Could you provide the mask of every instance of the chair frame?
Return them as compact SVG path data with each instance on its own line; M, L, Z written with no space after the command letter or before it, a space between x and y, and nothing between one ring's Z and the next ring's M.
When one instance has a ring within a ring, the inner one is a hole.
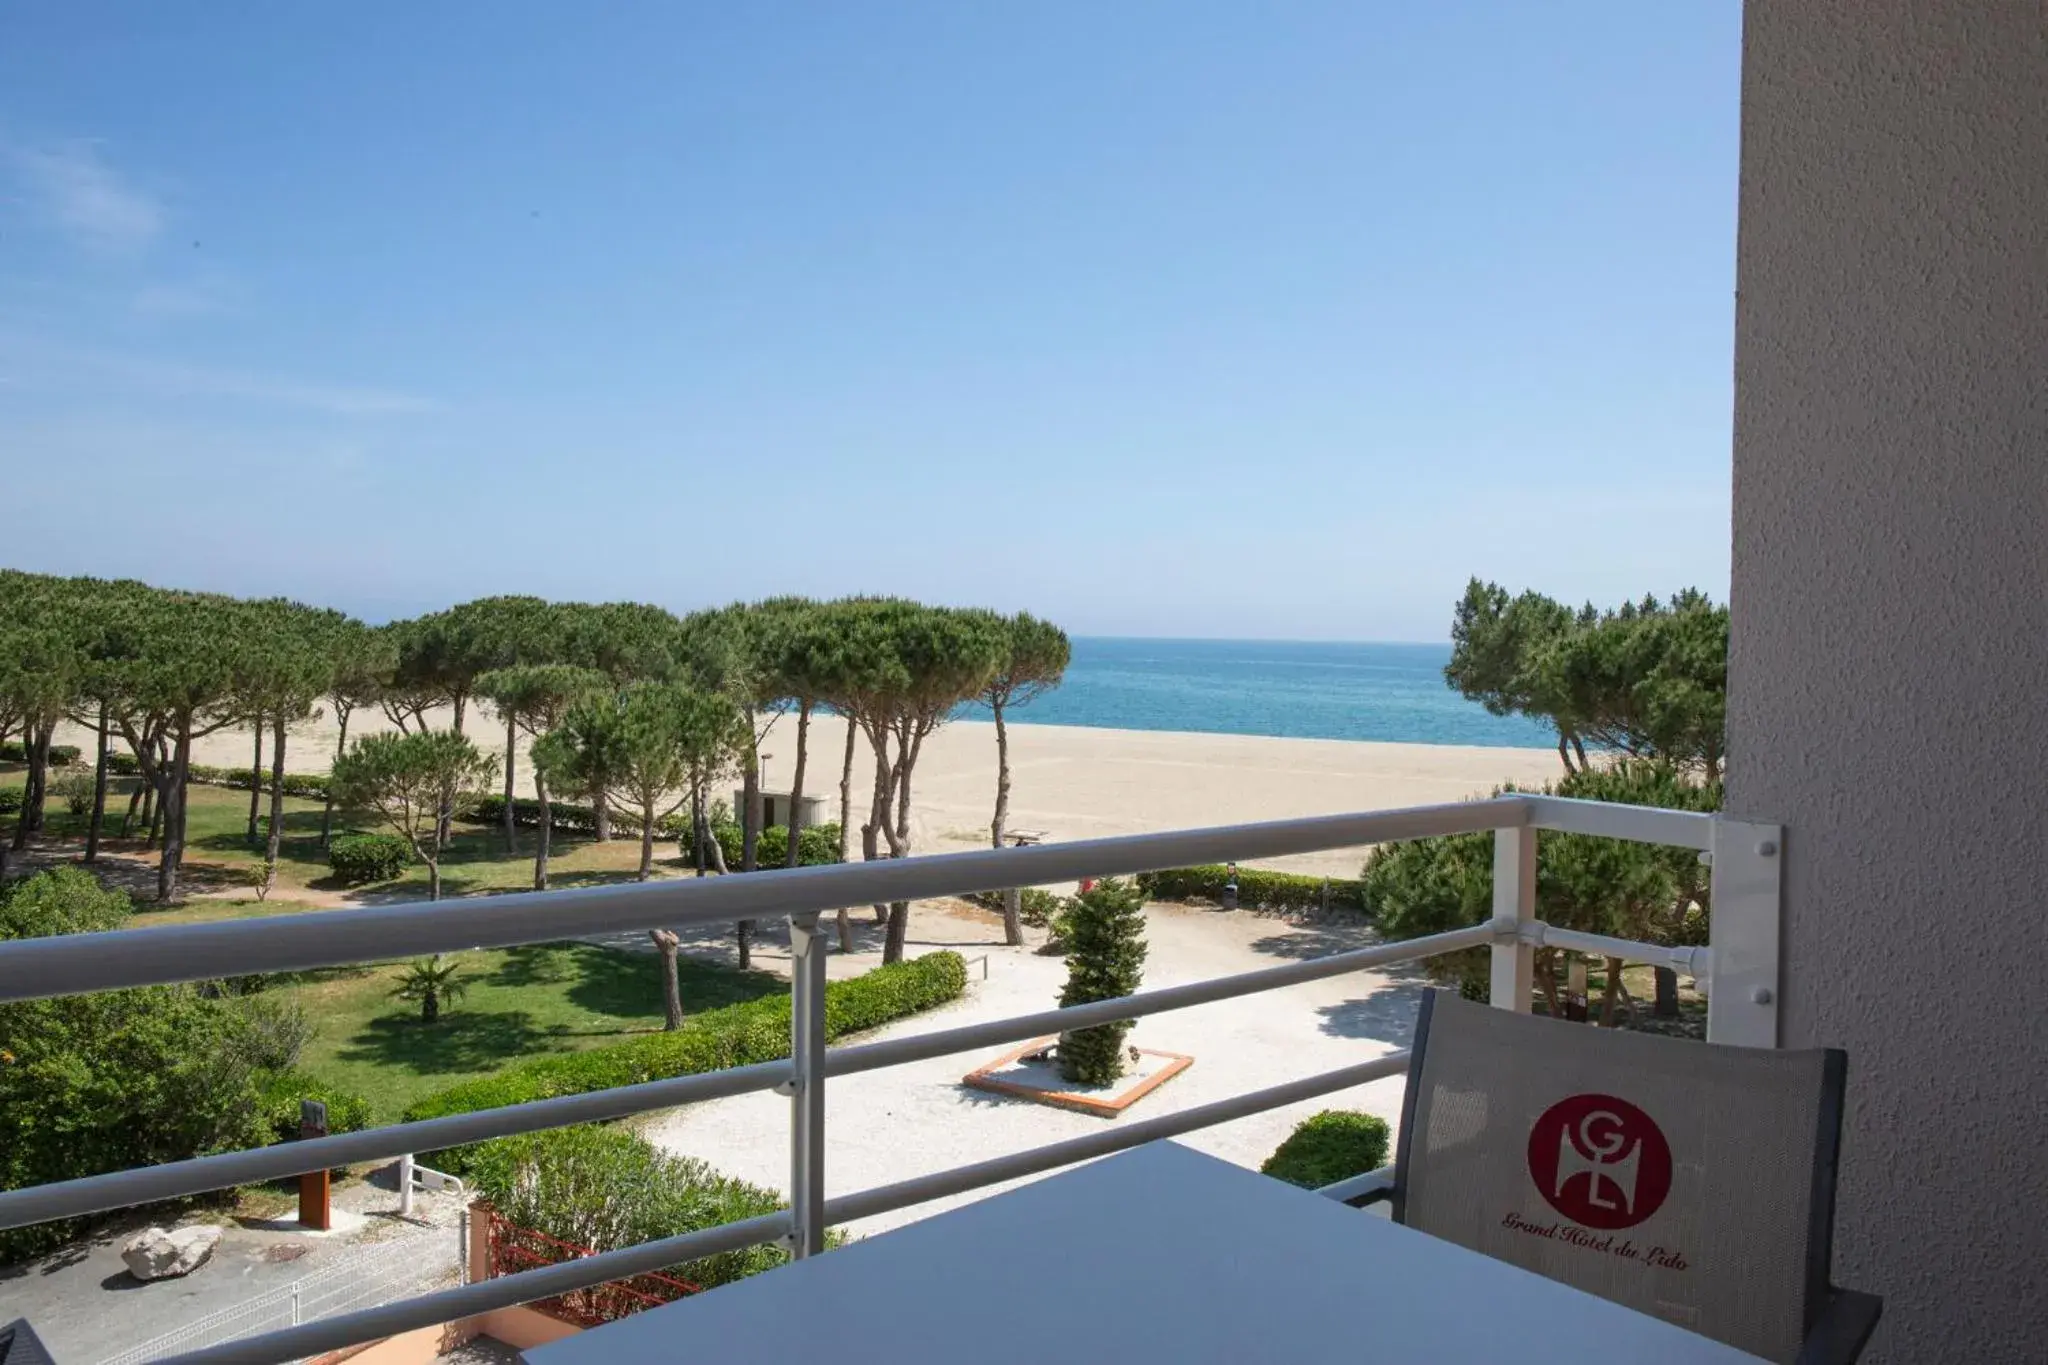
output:
M1875 1295L1836 1287L1830 1282L1834 1220L1847 1063L1845 1051L1826 1048L1814 1152L1805 1292L1806 1336L1795 1365L1850 1365L1859 1358L1881 1317L1883 1300ZM1345 1199L1354 1208L1387 1201L1394 1222L1405 1224L1407 1177L1413 1158L1411 1144L1437 990L1426 990L1419 1006L1411 1050L1392 1182Z

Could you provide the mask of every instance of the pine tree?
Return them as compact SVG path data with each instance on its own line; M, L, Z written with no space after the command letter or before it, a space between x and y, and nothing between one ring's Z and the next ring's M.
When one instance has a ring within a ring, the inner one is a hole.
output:
M1107 878L1075 898L1069 911L1069 978L1059 1001L1062 1008L1129 995L1140 986L1147 949L1144 936L1143 896L1133 882ZM1122 1075L1124 1041L1132 1025L1129 1020L1063 1033L1057 1047L1062 1073L1067 1080L1090 1085L1107 1085Z

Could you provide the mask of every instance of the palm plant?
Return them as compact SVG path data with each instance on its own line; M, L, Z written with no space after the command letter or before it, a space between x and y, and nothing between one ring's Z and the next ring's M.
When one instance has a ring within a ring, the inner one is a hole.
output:
M420 1001L422 1023L431 1025L437 1021L443 999L452 1005L466 993L467 983L459 974L459 964L439 953L429 958L420 958L408 964L398 986L393 993L397 998Z

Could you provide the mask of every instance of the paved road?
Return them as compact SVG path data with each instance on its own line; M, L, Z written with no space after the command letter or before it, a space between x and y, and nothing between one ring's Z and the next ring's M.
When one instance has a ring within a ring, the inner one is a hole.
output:
M395 1217L396 1196L387 1176L380 1182L357 1182L335 1192L336 1209L357 1216L326 1236L249 1221L228 1223L211 1259L187 1277L144 1283L130 1276L120 1258L120 1246L148 1221L129 1222L42 1261L0 1270L0 1321L26 1317L62 1365L92 1365L172 1331L304 1278L370 1245L402 1237L416 1251L397 1255L408 1266L389 1297L420 1292L457 1276L459 1201L451 1196L425 1196L415 1202L418 1223L403 1223ZM285 1324L256 1322L254 1331Z
M1419 972L1364 972L1142 1019L1131 1034L1136 1045L1194 1056L1194 1065L1127 1110L1127 1119L1149 1118L1377 1057L1407 1045L1423 981ZM1007 1049L994 1048L835 1079L828 1085L827 1189L836 1196L1097 1131L1112 1120L970 1090L959 1083L966 1072ZM1354 924L1303 925L1275 917L1156 903L1148 908L1146 989L1205 980L1374 943L1370 929ZM1053 1008L1067 973L1064 959L1003 946L996 916L921 902L911 922L912 953L951 946L972 959L987 955L986 980L976 968L964 999L878 1032L874 1038L906 1036ZM762 1092L696 1105L654 1116L646 1135L667 1150L703 1159L716 1169L787 1193L788 1100ZM1397 1122L1405 1081L1400 1076L1189 1134L1180 1142L1254 1169L1302 1119L1324 1108L1358 1108ZM859 1221L850 1230L871 1234L998 1191L1002 1186ZM868 965L866 954L831 958L834 975ZM779 970L784 949L764 943L760 965Z

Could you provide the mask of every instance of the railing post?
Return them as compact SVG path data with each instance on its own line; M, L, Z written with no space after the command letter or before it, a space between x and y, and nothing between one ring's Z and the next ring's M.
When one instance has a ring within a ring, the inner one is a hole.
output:
M1537 829L1531 825L1502 827L1495 831L1492 889L1493 928L1496 936L1491 951L1490 978L1490 1002L1493 1006L1525 1013L1530 1012L1533 987L1534 948L1523 934L1524 927L1536 920Z
M824 1250L824 1186L826 1003L826 948L819 930L819 916L816 912L789 916L792 957L792 1045L790 1181L793 1228L790 1247L794 1256L801 1259Z
M1708 1041L1733 1045L1772 1048L1779 1046L1778 1019L1782 847L1783 827L1715 818L1711 860L1711 978L1709 983Z

